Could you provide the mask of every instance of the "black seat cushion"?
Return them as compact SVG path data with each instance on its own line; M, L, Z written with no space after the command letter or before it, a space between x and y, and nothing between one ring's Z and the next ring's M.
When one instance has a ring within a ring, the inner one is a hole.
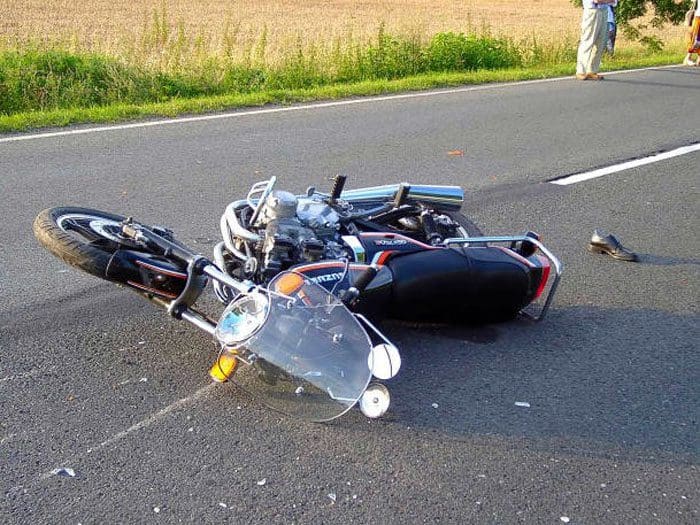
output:
M496 321L513 318L532 298L532 291L529 266L510 252L496 247L468 247L462 248L432 250L398 256L389 260L388 265L394 277L389 317L399 319L419 321L442 321L473 322Z

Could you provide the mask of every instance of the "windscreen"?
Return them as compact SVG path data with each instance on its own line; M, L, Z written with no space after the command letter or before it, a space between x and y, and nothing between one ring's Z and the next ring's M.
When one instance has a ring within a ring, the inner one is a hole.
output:
M350 311L334 296L302 275L292 272L285 272L277 276L268 286L268 316L262 326L240 349L242 357L251 362L250 366L241 366L235 377L236 382L269 406L292 416L314 421L329 421L343 414L356 403L368 385L371 375L371 343L364 329Z

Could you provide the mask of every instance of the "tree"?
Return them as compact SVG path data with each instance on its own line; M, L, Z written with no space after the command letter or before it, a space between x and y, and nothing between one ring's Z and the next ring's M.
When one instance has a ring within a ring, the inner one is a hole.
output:
M658 38L643 34L648 27L660 27L667 23L677 25L683 21L685 14L694 4L694 0L620 0L615 11L617 22L628 38L636 40L647 46L651 50L660 50L664 45ZM638 23L634 26L633 21L647 15L653 8L653 15L649 22L644 24ZM581 0L571 0L576 5L581 6Z

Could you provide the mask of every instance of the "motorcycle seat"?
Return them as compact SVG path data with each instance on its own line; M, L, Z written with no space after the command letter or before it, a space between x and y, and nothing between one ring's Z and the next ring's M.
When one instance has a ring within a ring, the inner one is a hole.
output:
M389 260L387 264L393 275L392 297L389 303L389 316L396 319L416 321L449 321L466 323L504 320L513 318L533 297L536 287L532 281L530 262L504 247L480 246L430 250L398 256Z

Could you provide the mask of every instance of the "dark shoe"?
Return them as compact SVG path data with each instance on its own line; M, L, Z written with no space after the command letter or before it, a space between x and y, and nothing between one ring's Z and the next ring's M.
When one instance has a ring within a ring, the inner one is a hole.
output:
M607 254L616 259L629 262L633 262L638 260L638 256L633 252L624 247L613 235L595 230L590 242L588 245L588 250L594 253Z

